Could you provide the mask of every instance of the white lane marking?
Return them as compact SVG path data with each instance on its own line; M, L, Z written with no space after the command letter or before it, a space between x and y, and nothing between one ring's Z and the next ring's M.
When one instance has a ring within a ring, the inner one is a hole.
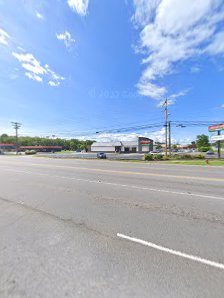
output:
M127 236L123 234L119 233L117 233L117 237L134 242L151 248L161 251L177 256L187 259L204 264L210 266L224 270L224 264L215 262L213 261L196 256L191 255L178 251L165 247L159 245L143 240L133 237Z
M135 189L144 190L155 192L168 193L178 195L182 195L192 197L204 198L207 199L224 200L224 197L212 196L207 195L199 194L184 192L173 191L169 190L165 190L153 188L138 186L134 185L130 185L115 183L103 181L78 178L73 177L61 176L49 174L33 172L31 171L15 170L4 168L4 169L9 171L14 172L29 174L33 174L43 176L47 176L53 178L58 178L72 180L85 182L99 184L116 186Z

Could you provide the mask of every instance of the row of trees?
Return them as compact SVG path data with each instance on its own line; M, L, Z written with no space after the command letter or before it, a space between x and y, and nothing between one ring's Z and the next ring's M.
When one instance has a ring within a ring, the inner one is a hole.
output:
M53 138L33 137L26 137L22 136L18 138L19 144L21 146L62 146L64 150L73 150L71 151L80 150L88 150L88 147L94 142L91 140L87 140L83 141L76 139L70 139L70 140L59 138ZM6 134L2 134L0 137L0 143L15 143L15 140L16 141L14 136L9 136Z
M199 135L196 137L196 141L190 142L192 143L188 145L191 146L197 146L195 147L199 150L198 151L202 152L206 152L206 151L210 150L211 147L209 141L209 137L207 135L201 134L203 135ZM157 143L156 149L161 149L162 147L161 143ZM179 147L176 144L172 146L173 149L177 149Z
M83 141L76 139L70 139L70 140L59 138L54 138L32 137L26 137L23 136L19 137L19 145L22 146L39 146L37 145L46 146L62 146L64 150L73 150L71 151L80 150L87 150L88 148L94 141L90 140ZM198 135L196 139L196 142L192 142L192 145L195 144L199 151L204 152L209 150L210 146L209 139L207 135L201 134L203 135ZM0 137L0 143L15 143L15 137L13 136L9 136L6 134L2 134ZM159 143L157 146L159 150L162 147Z

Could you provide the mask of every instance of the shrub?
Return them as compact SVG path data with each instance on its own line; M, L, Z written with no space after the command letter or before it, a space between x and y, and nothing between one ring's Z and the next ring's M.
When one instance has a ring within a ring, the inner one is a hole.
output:
M162 159L165 160L169 160L171 158L167 156L163 156Z
M211 148L209 146L205 146L203 147L199 147L198 150L200 152L206 152L210 150Z
M177 154L173 154L172 157L172 158L177 159L181 159L181 155Z
M153 155L151 154L145 154L144 159L147 161L152 161L153 159Z
M196 154L198 155L194 155L193 158L198 159L205 159L205 156L202 154Z
M180 159L192 159L192 155L188 154L184 154L180 156Z
M163 159L163 155L161 154L157 154L153 156L154 160L162 160Z

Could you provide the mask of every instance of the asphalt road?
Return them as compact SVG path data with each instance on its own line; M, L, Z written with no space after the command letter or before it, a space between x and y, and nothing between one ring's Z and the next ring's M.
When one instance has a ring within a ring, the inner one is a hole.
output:
M82 153L83 152L78 153L74 152L75 153L70 152L68 153L38 153L38 156L56 158L60 158L64 159L67 158L86 159L97 159L97 153L92 152L88 152ZM130 153L126 154L118 153L106 153L106 155L107 159L112 160L143 160L144 158L144 154L140 153Z
M151 164L93 160L69 160L32 157L14 157L0 156L0 163L0 297L223 297L224 289L224 167L209 167Z
M85 159L97 159L97 153L91 152L83 153L79 153L73 152L75 153L68 152L70 153L38 153L38 155L43 157L60 158L64 159L68 158ZM107 159L112 160L144 160L144 154L142 153L127 153L129 154L121 153L106 153ZM173 153L179 155L188 154L192 155L192 156L200 154L204 154L206 159L214 159L218 158L217 155L218 154L208 155L209 154L195 152L191 153L182 153L178 152L180 153ZM224 158L224 154L221 154L221 158Z

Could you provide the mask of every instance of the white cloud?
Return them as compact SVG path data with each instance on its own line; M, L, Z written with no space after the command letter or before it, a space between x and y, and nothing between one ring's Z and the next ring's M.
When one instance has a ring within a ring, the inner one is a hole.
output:
M150 138L157 142L163 142L165 138L165 128L161 128L160 130L151 132L142 132L136 133L137 132L126 133L104 133L97 135L96 134L94 135L83 136L77 137L78 139L83 140L90 139L95 140L99 142L121 141L135 141L139 136L146 137Z
M26 70L37 75L44 75L46 72L45 68L41 66L40 62L31 54L29 53L17 53L13 52L13 56L20 62L21 62L21 66Z
M75 44L75 39L72 38L71 34L67 31L63 32L65 33L56 34L57 39L64 42L65 46L68 48L70 48L71 47L74 42Z
M212 55L217 54L224 54L224 30L223 32L219 32L215 35L213 40L211 44L209 44L209 45L206 49L207 52Z
M70 8L78 13L78 14L83 16L87 14L88 10L89 0L67 0L67 2Z
M44 18L43 14L39 13L41 12L36 11L36 17L41 20L44 20Z
M25 75L26 76L30 79L38 82L42 82L43 81L41 77L37 75L33 74L35 73L26 72Z
M196 66L192 66L190 70L191 73L199 73L200 71L200 67Z
M185 96L188 92L190 90L183 90L185 91L181 91L177 93L170 95L167 100L168 106L173 105L177 102L176 101L177 98ZM158 107L163 107L164 103L164 100L161 100L157 106Z
M138 84L139 93L161 101L166 96L168 91L166 87L158 84L158 81L163 77L172 73L177 63L199 55L212 55L224 53L224 31L220 25L224 18L224 7L223 0L160 0L156 1L140 0L134 0L135 13L133 17L134 21L141 27L139 50L146 54L142 62L146 65Z
M146 0L133 0L135 9L135 13L132 18L136 24L145 25L152 20L155 14L155 11L161 1L162 0L150 0L152 1Z
M53 81L49 81L48 84L53 87L56 87L61 83Z
M137 86L140 94L146 96L156 99L160 99L165 95L167 91L165 87L160 87L152 83L147 81L141 80L138 84Z
M17 49L22 52L26 52L24 48L20 46L17 46Z
M17 53L13 52L12 55L21 63L21 67L25 69L26 70L25 75L30 79L34 80L38 82L42 82L44 78L51 81L53 83L48 85L53 86L59 86L62 80L65 78L57 74L52 70L50 68L46 63L43 67L40 62L30 53L26 53L22 52L23 53Z
M163 127L162 129L152 133L151 134L149 133L150 134L150 138L151 138L156 142L165 142L165 128Z
M224 108L224 104L223 105L222 103L221 108Z
M188 92L190 90L183 90L185 91L181 91L177 93L170 95L169 98L171 100L175 100L176 98L185 96Z
M9 45L8 41L9 42L10 37L8 33L2 29L0 27L0 44L5 45L3 46L7 46Z

